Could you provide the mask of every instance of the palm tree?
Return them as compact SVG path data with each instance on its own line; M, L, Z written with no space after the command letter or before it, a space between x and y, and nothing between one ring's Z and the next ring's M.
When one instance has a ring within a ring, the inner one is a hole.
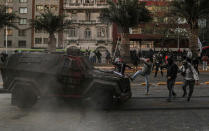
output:
M130 47L129 43L130 43L128 35L129 33L129 28L137 26L142 23L145 22L152 20L151 14L148 9L145 8L145 4L144 2L140 2L140 4L138 0L119 0L116 2L111 1L109 0L108 2L109 8L106 8L101 11L100 18L103 22L116 23L119 28L119 29L121 32L121 43L120 47L121 47L120 53L122 58L128 60L130 55Z
M7 7L3 5L0 5L0 29L6 26L17 28L18 27L14 24L14 20L18 18L14 12L7 12Z
M55 52L56 50L56 42L55 33L62 31L67 28L71 25L71 22L72 21L64 19L67 17L64 15L56 15L52 12L49 10L48 10L43 13L40 14L40 16L31 21L31 26L35 28L35 30L39 30L45 31L49 33L49 37L48 48L49 52Z
M198 24L198 20L207 18L209 13L209 1L207 0L176 0L171 3L172 7L171 9L171 13L173 16L186 19L186 21L189 26L188 30L189 34L189 48L191 49L193 53L197 55L198 51L198 29L199 31Z

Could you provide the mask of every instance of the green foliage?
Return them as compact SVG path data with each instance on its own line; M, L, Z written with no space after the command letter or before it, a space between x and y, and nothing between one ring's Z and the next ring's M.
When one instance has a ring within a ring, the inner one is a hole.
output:
M171 12L172 15L177 17L184 18L186 19L188 24L189 24L191 28L198 28L198 19L207 18L209 15L209 0L174 0L171 5L172 5Z
M118 25L118 26L122 28L123 32L127 32L128 30L128 28L136 26L144 22L148 22L152 20L151 14L149 10L145 8L145 4L144 2L140 2L140 4L138 0L118 0L118 2L116 3L110 0L108 1L109 7L109 8L104 9L101 11L100 18L103 22L114 23Z
M14 12L10 13L7 13L6 8L7 10L7 7L2 5L0 5L0 29L4 27L5 26L7 26L16 28L18 27L14 24L14 20L18 18Z
M53 34L55 33L63 30L70 27L71 23L71 21L69 20L65 20L66 16L64 15L56 15L52 12L49 10L48 10L43 13L41 13L41 15L35 19L31 21L31 23L32 27L33 27L37 30L42 30L48 32L49 34Z

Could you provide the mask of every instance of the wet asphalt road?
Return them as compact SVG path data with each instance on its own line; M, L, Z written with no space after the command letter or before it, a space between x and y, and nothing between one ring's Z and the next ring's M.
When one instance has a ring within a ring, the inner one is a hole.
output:
M189 104L186 100L181 97L182 90L180 85L175 87L178 97L174 99L172 103L166 102L167 92L166 86L157 86L155 85L151 86L150 95L144 95L144 88L139 84L144 81L141 77L132 83L133 99L124 104L119 107L115 107L105 110L95 110L75 104L64 102L55 98L46 99L38 102L32 109L22 110L10 104L11 98L10 94L0 94L0 131L209 131L209 86L204 84L196 86L193 99ZM200 84L209 79L209 73L205 73L200 76L201 79ZM159 77L154 79L151 75L151 83L155 83L159 81L163 81L166 79ZM179 77L177 81L182 81Z

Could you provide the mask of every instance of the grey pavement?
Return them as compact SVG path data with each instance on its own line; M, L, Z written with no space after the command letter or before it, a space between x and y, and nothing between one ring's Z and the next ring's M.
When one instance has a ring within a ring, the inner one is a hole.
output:
M145 95L144 86L140 85L144 81L143 77L139 77L130 85L132 86L133 98L121 105L115 106L106 110L95 110L84 107L77 104L67 103L52 97L52 98L40 101L32 108L23 110L11 105L11 94L5 93L0 95L0 131L209 131L209 85L203 84L195 87L194 94L190 102L187 102L185 98L181 98L182 92L181 85L176 86L175 89L177 96L171 103L167 102L166 99L168 92L166 85L158 85L154 84L151 86L149 95ZM166 81L166 78L159 75L157 78L153 78L153 73L150 78L151 83L156 83L160 81ZM202 73L200 76L200 83L208 81L209 73ZM182 77L179 76L177 81L182 81Z
M177 100L177 101L170 103L165 102L162 98L154 99L141 99L135 98L122 106L124 107L120 108L111 110L93 110L82 108L61 102L55 99L51 99L47 101L43 102L39 102L36 106L31 109L26 110L22 110L10 105L10 94L1 94L0 97L0 130L3 131L209 131L209 113L208 109L201 108L203 109L195 108L191 109L177 108L179 109L171 108L170 109L162 108L163 109L157 108L152 109L150 108L143 108L151 105L162 104L159 106L176 105L188 105L194 107L194 104L198 104L201 100L204 104L205 99L200 100L196 99L191 103L186 102Z
M166 82L166 76L162 77L160 73L158 73L158 75L155 79L154 77L154 73L152 73L150 77L150 83L152 84L150 87L150 94L147 96L145 94L145 86L140 84L143 83L144 83L144 78L141 76L137 77L137 79L133 82L131 83L132 87L133 97L167 97L168 96L168 92L167 87L166 85L158 85L155 83L162 82ZM198 96L196 97L203 96L208 96L209 98L209 85L205 84L206 81L209 81L209 73L205 72L203 72L199 75L200 79L199 81L200 85L195 85L193 96ZM182 85L176 85L174 88L175 92L176 92L178 97L181 97L183 93L182 89ZM179 74L176 80L178 82L183 82L183 77L180 75ZM166 75L165 73L164 75Z

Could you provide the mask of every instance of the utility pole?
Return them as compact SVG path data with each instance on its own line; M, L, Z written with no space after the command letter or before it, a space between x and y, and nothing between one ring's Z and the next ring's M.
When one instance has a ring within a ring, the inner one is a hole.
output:
M6 54L9 52L7 52L8 40L8 28L6 24L5 38L5 42ZM6 1L5 5L6 3L6 14L7 12L7 0Z
M179 24L178 26L178 49L179 51L180 46L179 43L180 45L179 34Z

